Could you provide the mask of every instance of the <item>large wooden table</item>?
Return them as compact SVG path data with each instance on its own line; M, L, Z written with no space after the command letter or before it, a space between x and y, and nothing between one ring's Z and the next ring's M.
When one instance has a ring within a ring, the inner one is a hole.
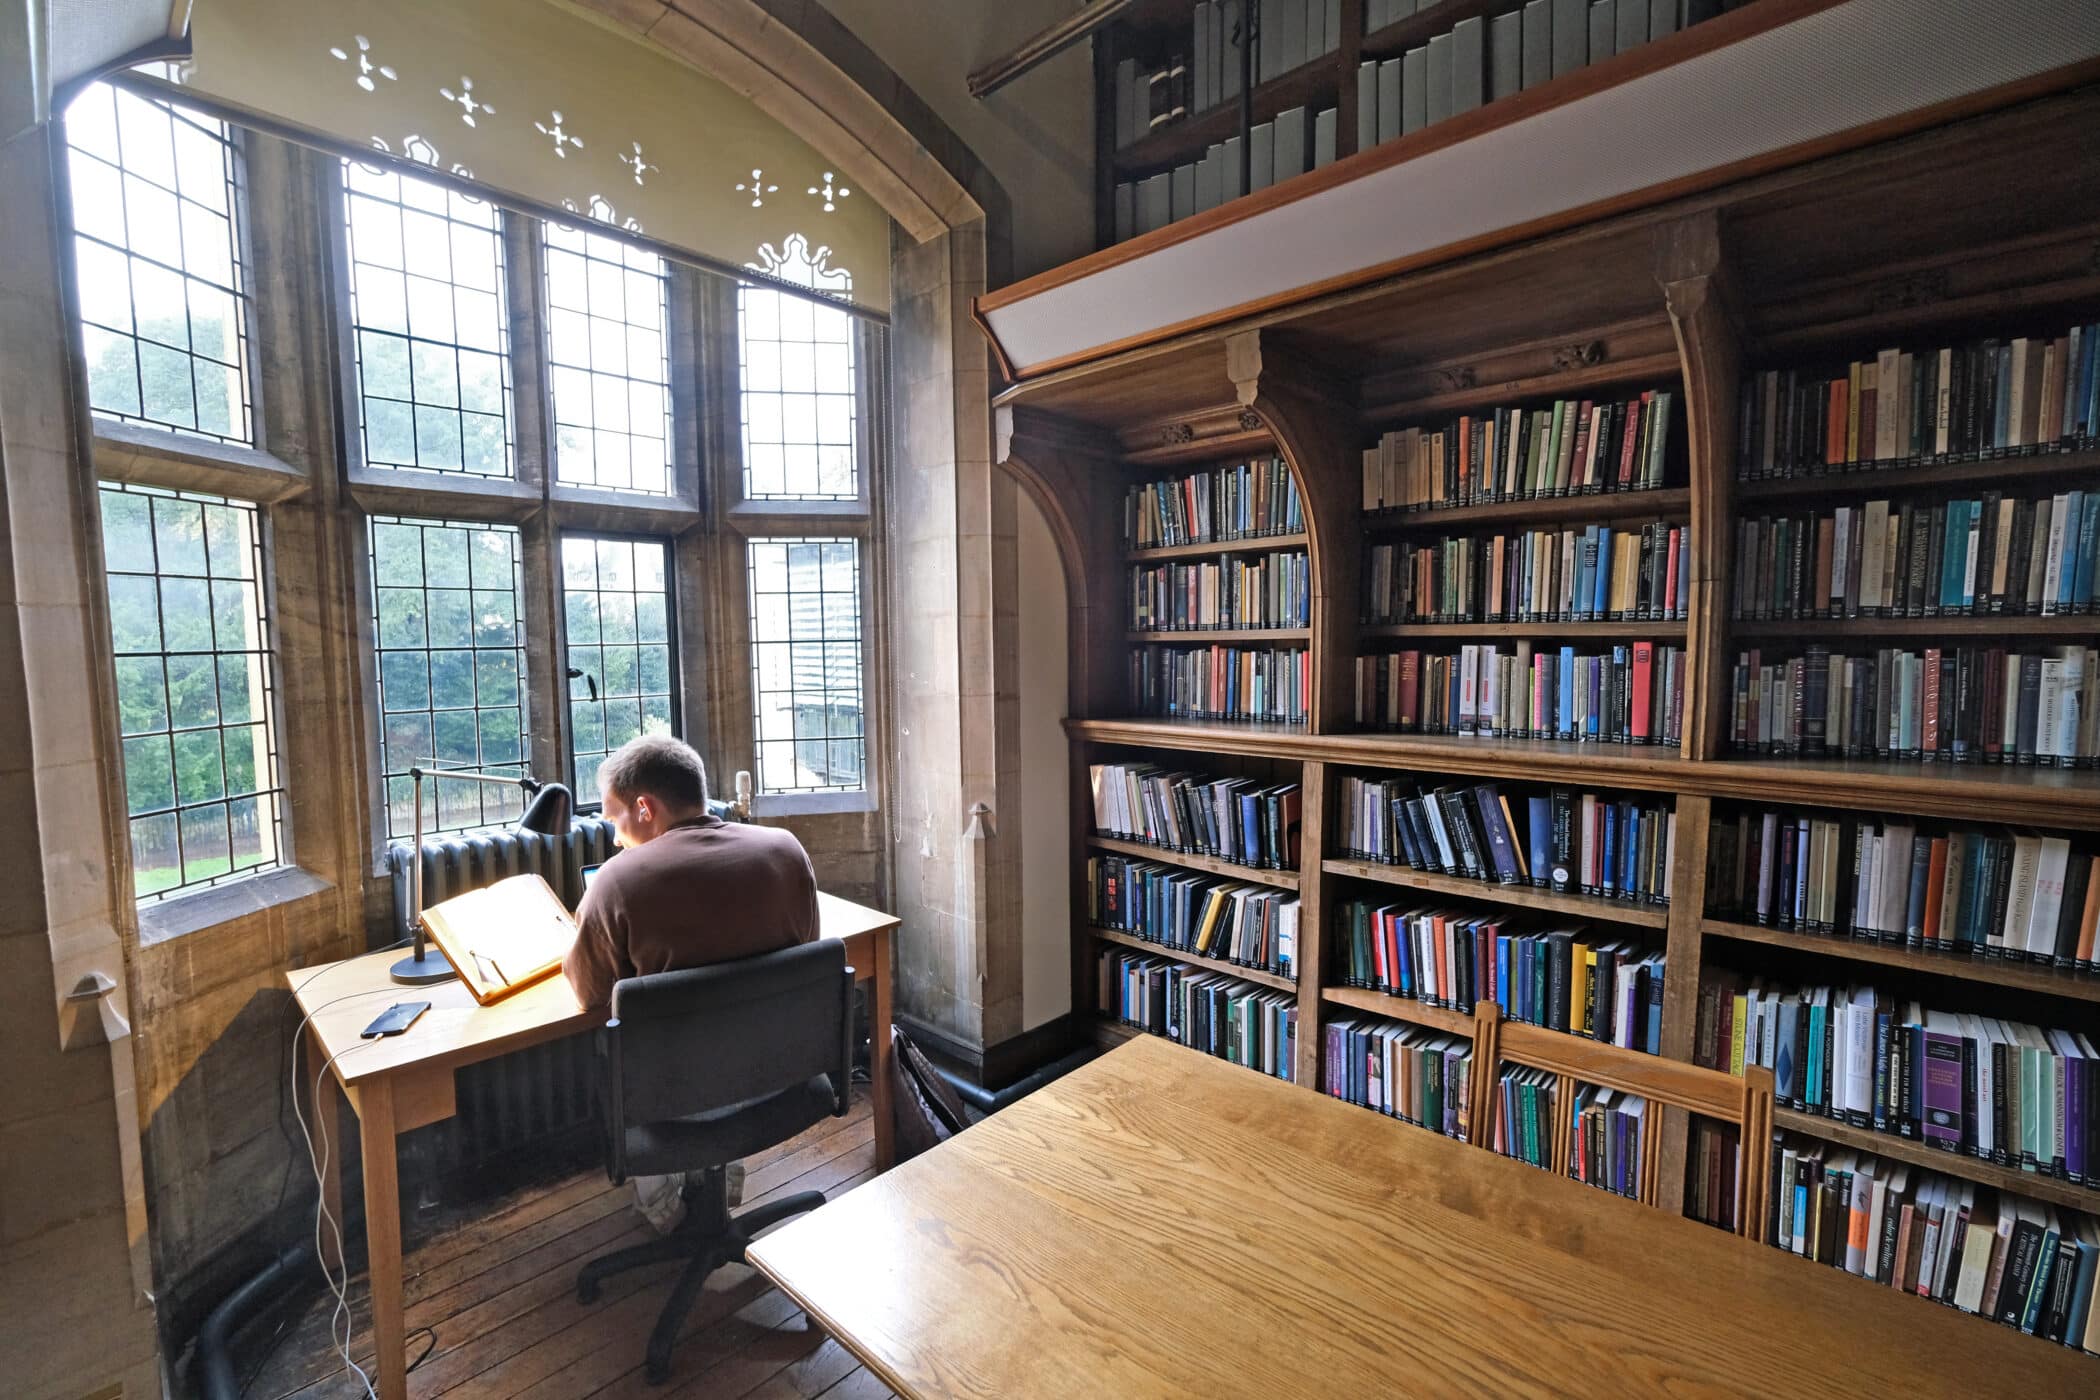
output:
M2100 1361L1928 1303L1143 1035L914 1160L756 1242L747 1257L902 1396L1609 1396L1710 1393L1806 1396L2100 1394Z
M360 1119L367 1243L377 1361L374 1376L382 1400L406 1400L401 1248L396 1143L398 1135L455 1114L454 1070L525 1047L594 1029L604 1021L604 1012L581 1009L566 979L559 974L488 1007L477 1006L461 981L412 988L392 983L387 971L402 955L395 949L286 973L310 1033L313 1058L303 1078L311 1085L321 1063L333 1061L327 1081L339 1092L317 1108L328 1123L332 1153L342 1165L335 1098L345 1101ZM821 936L842 940L856 980L870 983L872 1105L878 1170L892 1164L894 1145L889 1076L892 937L898 918L819 892ZM394 1001L429 1001L431 1007L403 1035L366 1041L359 1032ZM341 1221L341 1171L323 1176L322 1194L336 1220Z

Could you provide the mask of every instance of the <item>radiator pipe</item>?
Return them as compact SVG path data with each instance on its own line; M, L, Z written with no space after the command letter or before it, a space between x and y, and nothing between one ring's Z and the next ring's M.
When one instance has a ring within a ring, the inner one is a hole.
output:
M988 1090L959 1076L944 1066L935 1063L934 1068L969 1106L983 1113L995 1113L1094 1058L1101 1052L1096 1047L1088 1046L1074 1051L1059 1059L1041 1066L1022 1078L996 1091Z
M200 1370L200 1389L204 1400L239 1400L240 1387L228 1349L229 1339L251 1309L271 1295L281 1292L284 1284L291 1276L314 1265L312 1249L304 1244L286 1247L275 1259L221 1300L206 1317L197 1336L197 1354Z

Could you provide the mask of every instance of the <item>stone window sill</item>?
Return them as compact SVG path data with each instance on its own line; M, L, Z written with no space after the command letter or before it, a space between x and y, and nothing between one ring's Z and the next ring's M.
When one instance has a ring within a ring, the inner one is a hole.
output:
M140 942L147 946L299 901L332 889L331 883L301 868L294 866L274 869L141 906L139 912Z
M752 798L752 814L754 818L779 817L842 813L871 812L877 810L878 804L873 793L865 790L852 792L834 792L757 795Z

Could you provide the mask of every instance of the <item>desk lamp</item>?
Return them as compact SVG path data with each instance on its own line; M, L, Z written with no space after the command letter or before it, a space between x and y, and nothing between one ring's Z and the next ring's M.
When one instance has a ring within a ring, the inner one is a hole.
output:
M517 786L529 798L545 789L546 800L534 801L520 823L530 829L558 834L568 827L568 792L559 784L543 784L529 774L503 774L413 766L409 769L414 807L413 846L411 860L411 926L414 938L413 954L394 963L389 971L393 981L406 985L426 985L441 982L457 974L441 950L427 945L427 931L423 922L423 825L422 786L425 775L470 781L497 786Z

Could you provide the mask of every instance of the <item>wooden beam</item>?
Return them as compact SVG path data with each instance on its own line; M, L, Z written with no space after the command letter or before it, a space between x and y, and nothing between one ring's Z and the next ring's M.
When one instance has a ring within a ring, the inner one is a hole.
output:
M1038 33L1010 52L970 72L967 78L967 89L974 98L982 99L1073 45L1088 37L1134 4L1136 0L1095 0L1090 4Z

